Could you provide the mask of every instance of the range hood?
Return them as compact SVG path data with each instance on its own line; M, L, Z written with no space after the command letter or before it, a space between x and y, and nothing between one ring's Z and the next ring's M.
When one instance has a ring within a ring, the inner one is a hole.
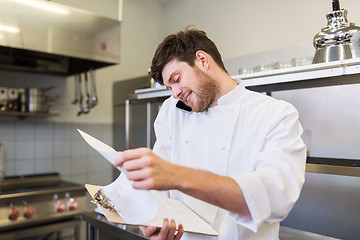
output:
M98 16L92 13L56 3L42 0L0 0L0 70L22 71L55 75L62 75L66 76L119 63L120 59L120 22L113 19Z

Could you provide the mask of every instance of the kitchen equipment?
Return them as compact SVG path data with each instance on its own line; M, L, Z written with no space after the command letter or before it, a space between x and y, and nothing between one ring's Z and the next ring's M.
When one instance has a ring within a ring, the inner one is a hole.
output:
M91 105L90 106L90 101L91 101L89 92L88 83L88 73L86 70L84 73L84 77L85 81L84 79L85 93L85 101L86 105L84 109L83 110L85 114L88 113L89 113Z
M8 98L7 96L8 92L7 88L3 87L1 87L0 90L0 111L7 111Z
M0 53L0 69L15 71L19 71L41 73L67 76L82 72L90 68L96 69L111 65L118 64L120 60L120 23L118 20L102 17L92 13L50 1L26 0L0 0L0 22L1 30Z
M8 101L8 105L7 110L10 111L18 111L19 107L19 101L18 89L14 88L8 88L8 95L7 93Z
M5 147L1 142L0 144L0 182L3 181L4 178L6 173L6 151ZM0 194L1 192L1 187L0 189Z
M79 103L79 109L77 113L78 116L89 113L91 108L92 108L98 104L98 100L96 92L96 85L94 75L94 74L91 68L89 70L79 74L75 75L75 88L74 86L75 94L75 98L72 102L72 104L76 104ZM85 108L83 105L83 101L85 101ZM84 81L82 81L82 76L84 79Z
M75 82L74 89L74 101L73 99L72 104L77 104L79 100L79 83L77 77L78 79L78 75L75 75L75 79L74 84Z
M0 240L7 239L21 239L38 236L55 234L66 228L66 235L69 230L73 230L72 236L67 239L79 239L80 215L82 212L87 211L86 191L84 186L70 182L62 181L58 173L48 173L46 174L6 177L0 184L1 193L0 198ZM65 239L61 237L59 236L55 239ZM40 238L45 240L45 237Z
M27 88L25 92L28 111L33 113L40 112L47 112L48 108L46 100L47 99L45 93L50 90L54 88L54 86L49 86L51 87L43 88Z
M93 107L98 104L98 100L96 88L96 82L95 75L92 68L91 70L90 68L89 72L90 72L91 89L91 97L92 95L91 99L92 99L91 107Z
M316 50L314 58L312 63L318 63L334 61L360 57L360 27L354 25L354 23L349 23L347 19L347 10L340 9L340 5L338 0L333 0L332 3L333 7L333 11L328 13L326 16L327 18L327 27L321 29L321 31L314 38L313 43Z
M39 88L29 88L28 87L27 92L28 111L29 112L44 112L43 103L44 105L44 99L43 90Z
M83 113L84 113L83 107L82 103L83 105L83 100L82 85L81 87L82 83L81 74L78 74L77 78L79 89L78 87L79 93L78 91L79 101L79 109L77 115L79 116Z

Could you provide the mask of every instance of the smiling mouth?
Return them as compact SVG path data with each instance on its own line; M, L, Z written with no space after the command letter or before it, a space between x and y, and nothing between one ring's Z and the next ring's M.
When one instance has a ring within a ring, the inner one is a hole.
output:
M185 101L188 105L190 98L190 94L191 96L192 92L189 92L186 96Z

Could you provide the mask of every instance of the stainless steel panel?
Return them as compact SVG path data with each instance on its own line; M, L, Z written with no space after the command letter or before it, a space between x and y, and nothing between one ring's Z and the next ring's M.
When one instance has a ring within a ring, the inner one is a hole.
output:
M120 22L116 20L95 15L95 14L49 1L29 0L2 0L0 3L0 32L0 54L2 61L7 62L10 68L14 60L7 56L16 54L29 55L34 58L41 57L44 62L43 70L61 71L65 71L61 68L77 68L83 64L82 60L90 60L96 62L111 64L119 63L120 59ZM33 52L49 54L61 58L65 56L74 58L78 60L74 62L70 59L50 59L54 63L59 60L62 64L50 64L46 61L49 56L33 56ZM42 62L38 61L35 63L40 69ZM31 51L29 52L18 52L18 49ZM94 63L93 68L99 67L99 64ZM26 58L22 64L27 64L28 58ZM88 68L93 67L87 62Z

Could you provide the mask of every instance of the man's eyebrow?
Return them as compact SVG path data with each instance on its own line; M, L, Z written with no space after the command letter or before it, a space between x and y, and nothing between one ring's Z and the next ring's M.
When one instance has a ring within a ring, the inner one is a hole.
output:
M180 72L176 71L172 73L168 79L168 81L166 82L171 83L173 80L175 75L179 73Z

